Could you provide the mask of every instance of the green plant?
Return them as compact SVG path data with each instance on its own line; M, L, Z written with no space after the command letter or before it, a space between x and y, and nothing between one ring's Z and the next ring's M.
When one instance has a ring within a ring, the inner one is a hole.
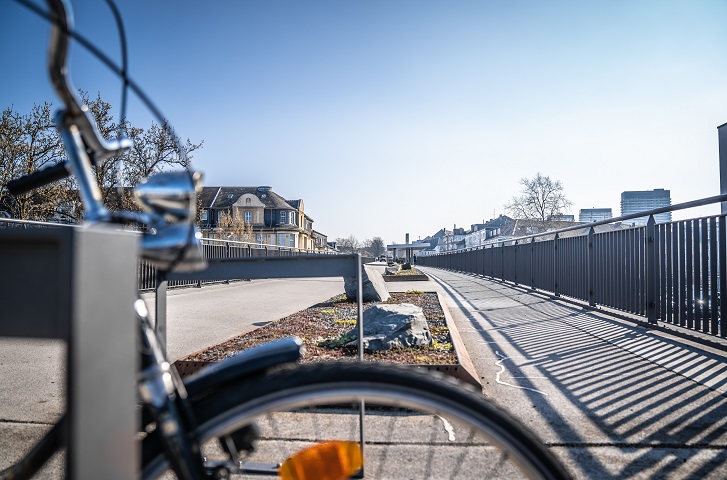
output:
M420 271L413 267L411 269L403 270L403 269L399 271L396 275L400 276L415 275L422 275L424 274Z
M418 290L409 290L404 293L409 294L423 295L425 292Z
M441 326L437 325L429 325L429 329L432 336L440 336L449 334L449 330L446 326L442 325Z
M357 319L334 319L334 323L340 325L354 325L354 327L357 323Z
M342 334L342 335L335 339L328 340L325 344L326 347L331 348L339 348L351 342L357 338L346 333Z
M432 345L434 349L447 352L452 351L453 347L453 344L449 342L439 342L435 340L434 339Z

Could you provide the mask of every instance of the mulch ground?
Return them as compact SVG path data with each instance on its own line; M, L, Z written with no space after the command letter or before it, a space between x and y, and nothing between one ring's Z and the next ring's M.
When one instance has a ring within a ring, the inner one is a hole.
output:
M356 327L357 311L357 304L346 301L343 294L279 320L271 322L250 332L233 338L182 359L186 361L219 361L246 349L281 338L297 336L303 340L306 350L303 362L358 359L358 347L345 345L352 340L348 333ZM391 298L386 302L368 303L364 304L364 310L376 304L387 303L391 304L408 303L420 306L428 322L433 339L433 346L391 350L383 352L365 352L364 359L371 361L391 362L409 364L457 364L457 359L446 323L444 314L436 293L412 292L403 293L391 293Z

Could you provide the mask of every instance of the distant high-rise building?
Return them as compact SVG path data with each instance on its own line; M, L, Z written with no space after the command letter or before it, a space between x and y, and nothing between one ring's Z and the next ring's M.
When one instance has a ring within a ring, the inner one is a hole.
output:
M621 194L621 215L623 216L651 210L663 207L667 207L671 205L670 190L660 189L655 189L648 191L626 191ZM671 222L671 212L666 212L655 215L655 222L660 223ZM638 224L646 224L648 217L641 217L630 220L626 222Z
M594 222L601 221L609 219L613 217L611 208L593 208L589 209L581 209L579 212L579 222L589 223Z

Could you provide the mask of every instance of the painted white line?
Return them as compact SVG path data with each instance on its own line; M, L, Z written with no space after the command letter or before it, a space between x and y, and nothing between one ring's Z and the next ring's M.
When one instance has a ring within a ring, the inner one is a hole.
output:
M438 415L436 415L442 422L445 430L448 434L448 439L451 443L456 441L454 430L452 425L445 419Z
M504 361L509 359L509 357L506 357L496 350L496 355L501 359L495 364L500 366L500 371L496 375L496 382L499 384L515 388L532 391L541 394L545 396L550 396L546 393L532 388L515 385L505 382L501 380L501 375L505 370L503 363ZM516 377L519 378L536 378L534 377Z

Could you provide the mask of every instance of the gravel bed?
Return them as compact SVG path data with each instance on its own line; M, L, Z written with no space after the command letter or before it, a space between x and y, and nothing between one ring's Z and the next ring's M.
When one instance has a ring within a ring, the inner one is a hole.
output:
M344 345L350 340L345 334L356 327L357 304L345 301L344 295L340 295L279 320L271 322L250 332L233 338L181 359L185 361L219 361L246 349L281 338L297 336L303 340L306 350L304 362L339 360L357 360L358 354L357 347ZM411 364L457 364L457 358L437 294L412 291L405 293L391 293L389 304L410 303L421 307L427 320L434 341L433 346L391 350L383 352L365 352L364 356L365 360ZM364 304L364 310L381 302Z

